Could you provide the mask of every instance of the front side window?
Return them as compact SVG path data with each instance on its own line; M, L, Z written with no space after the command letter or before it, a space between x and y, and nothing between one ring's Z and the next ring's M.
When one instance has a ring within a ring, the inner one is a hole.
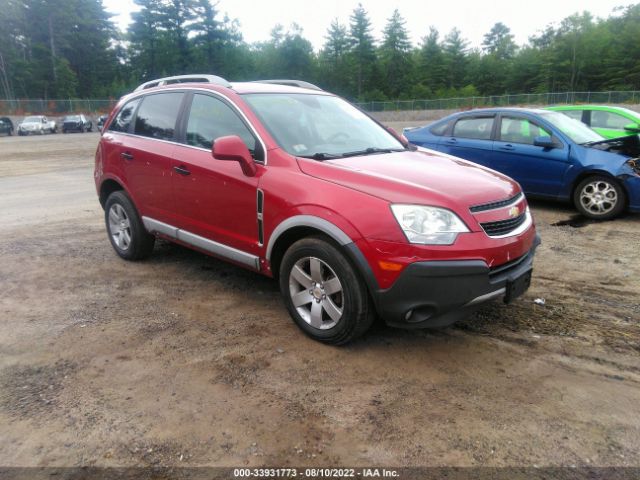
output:
M140 102L140 98L135 98L137 99L132 100L126 104L124 106L116 116L109 126L108 130L118 132L128 132L135 111L137 106Z
M489 140L491 138L491 134L494 118L492 117L472 117L470 118L463 118L457 121L454 127L453 134L454 137L460 137L464 138Z
M539 137L551 137L551 135L548 131L525 118L503 117L502 116L500 132L500 140L506 142L533 145L536 138Z
M210 149L216 138L232 135L237 135L243 140L250 152L255 153L256 145L256 140L248 128L232 108L220 100L210 95L194 94L187 123L186 136L187 145Z
M599 128L620 130L624 130L625 126L633 122L621 115L615 114L610 112L593 110L591 113L591 126L594 128Z
M266 94L244 94L244 99L279 145L291 155L322 159L345 156L365 155L371 153L404 150L404 146L384 128L349 103L337 97L317 94L292 94L270 93Z
M135 134L156 139L167 140L174 140L176 123L182 100L184 94L180 92L154 94L144 97L136 115L135 126Z

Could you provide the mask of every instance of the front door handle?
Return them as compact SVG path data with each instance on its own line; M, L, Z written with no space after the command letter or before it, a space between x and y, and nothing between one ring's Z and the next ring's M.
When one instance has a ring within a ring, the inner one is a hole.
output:
M179 166L174 166L173 169L178 173L185 176L190 175L191 172L183 165Z
M128 152L123 152L119 155L124 159L129 160L133 160L133 158L134 158L132 154Z
M455 144L457 143L457 139L455 138L450 138L446 140L445 141L445 142L451 144Z
M505 144L507 145L503 145L499 146L499 149L506 150L510 151L515 149L515 147L514 146L510 144Z

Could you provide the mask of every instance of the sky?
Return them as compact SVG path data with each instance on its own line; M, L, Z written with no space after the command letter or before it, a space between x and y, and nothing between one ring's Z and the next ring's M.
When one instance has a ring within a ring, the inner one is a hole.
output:
M520 0L492 0L488 1L468 0L443 1L421 0L360 0L370 17L375 37L380 40L386 20L391 16L394 8L398 8L405 20L414 45L418 45L421 38L427 34L430 25L435 26L443 36L454 27L458 28L469 42L471 47L480 47L484 36L496 22L502 22L510 28L518 44L522 45L532 36L549 24L557 24L564 18L576 12L589 11L596 17L605 18L612 14L615 7L635 3L631 0L538 0L525 2ZM279 23L286 27L294 21L303 28L304 37L310 40L317 51L322 47L327 29L335 17L343 24L348 24L350 15L359 2L355 0L216 0L221 19L225 12L230 18L239 20L244 40L250 43L268 40L271 29ZM130 14L136 7L132 0L102 0L108 11L116 15L112 19L124 30L130 21Z

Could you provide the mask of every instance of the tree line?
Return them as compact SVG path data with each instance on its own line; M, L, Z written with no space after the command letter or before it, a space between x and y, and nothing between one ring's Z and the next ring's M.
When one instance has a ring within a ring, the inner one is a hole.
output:
M497 22L485 36L481 48L472 48L457 28L443 34L435 26L425 27L425 34L418 45L413 44L400 11L393 10L378 38L373 31L369 14L360 3L344 22L336 19L327 28L324 45L317 53L299 25L274 26L267 41L250 44L243 40L239 21L220 14L216 5L209 0L134 0L139 7L125 33L116 28L100 0L5 0L0 16L0 98L103 98L122 95L144 81L164 76L191 73L212 73L237 81L271 78L293 78L306 80L353 100L364 101L567 91L640 90L640 3L621 8L606 19L597 19L587 12L574 14L532 36L525 45L517 45L508 26Z

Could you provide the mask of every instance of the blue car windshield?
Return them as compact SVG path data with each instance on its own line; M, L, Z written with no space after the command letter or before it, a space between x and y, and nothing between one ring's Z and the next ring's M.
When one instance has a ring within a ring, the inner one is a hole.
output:
M559 112L546 112L540 114L541 117L559 130L577 144L582 144L604 140L604 137L592 130L580 121L571 118Z
M292 155L322 159L405 150L403 144L377 123L349 103L337 97L325 95L290 93L269 93L265 94L245 94L244 98L263 124L282 148Z

